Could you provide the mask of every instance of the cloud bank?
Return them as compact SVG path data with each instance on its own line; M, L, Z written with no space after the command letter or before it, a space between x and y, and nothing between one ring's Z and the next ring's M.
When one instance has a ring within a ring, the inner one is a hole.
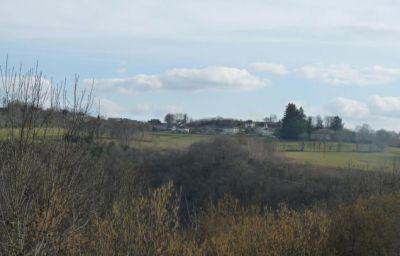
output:
M152 75L141 74L126 78L121 78L99 79L94 81L95 89L100 92L112 92L130 95L134 95L140 92L150 91L169 90L192 91L221 90L228 90L249 91L261 88L266 86L268 82L266 79L262 79L251 74L245 69L234 68L230 67L209 67L200 69L189 69L185 68L169 70L162 74ZM86 79L83 83L87 84L93 80Z
M282 64L271 63L261 62L257 62L259 63L254 63L249 66L255 70L261 72L269 73L277 75L285 75L289 73L289 71L286 66Z
M300 68L296 71L305 77L312 80L316 80L332 85L351 85L362 86L379 85L391 83L400 77L400 68L390 68L377 65L372 66L368 67L356 67L348 65L339 65L317 66L308 65Z
M283 76L284 75L299 74L306 79L318 81L325 84L341 86L368 86L389 84L400 78L400 68L385 67L380 65L376 65L360 67L347 64L314 65L305 65L299 68L289 69L286 65L266 62L258 62L250 65L250 68L256 71L271 74Z
M392 117L400 117L400 97L385 96L373 95L364 102L351 99L343 97L338 97L332 100L328 105L329 109L333 111L336 111L340 114L347 117L358 118L362 118L368 115L372 115Z
M399 118L400 116L400 97L383 97L378 95L374 95L369 99L368 104L370 108L372 113L374 113L378 115L381 115L395 117Z
M395 1L381 1L378 6L373 0L363 0L323 2L317 0L299 1L292 0L270 1L249 0L248 2L221 0L216 5L214 1L206 0L197 2L173 0L166 2L161 0L147 1L118 1L114 2L89 0L83 1L74 0L62 1L41 0L37 1L15 0L13 1L3 1L0 11L0 21L3 25L0 29L3 35L14 37L52 38L57 37L75 38L96 37L104 38L117 37L129 37L154 38L156 34L160 37L176 38L183 35L192 39L199 36L215 38L223 32L245 31L239 37L249 40L248 31L257 30L265 31L284 30L288 28L287 34L294 35L300 31L310 30L314 31L319 28L324 31L323 35L331 34L333 30L339 30L343 28L366 28L372 31L391 31L399 21L398 9L400 4ZM35 15L44 11L47 15ZM169 11L165 12L166 7Z
M352 126L359 125L363 123L368 123L372 125L376 128L380 128L384 127L388 129L399 130L398 124L400 116L400 97L374 95L369 97L365 101L361 101L343 97L338 97L334 99L324 107L327 114L337 114L345 118L348 123Z
M340 97L333 99L327 106L330 111L331 112L335 112L342 116L346 117L355 118L362 118L369 114L369 109L367 105L365 103L359 102L355 100L342 97Z

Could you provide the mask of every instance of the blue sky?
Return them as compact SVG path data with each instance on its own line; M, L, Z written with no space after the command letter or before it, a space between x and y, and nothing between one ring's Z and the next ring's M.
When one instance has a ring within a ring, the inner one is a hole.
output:
M168 0L112 1L76 0L54 1L47 0L29 1L16 0L10 1L0 0L0 53L9 55L11 62L17 64L22 61L25 67L33 66L37 59L42 70L55 81L65 79L72 81L74 74L79 74L82 87L88 86L93 78L96 96L100 99L102 112L107 116L121 116L144 120L154 117L161 118L168 112L186 112L193 118L220 116L227 117L260 119L271 114L282 115L286 103L293 102L302 105L308 115L342 115L347 127L354 128L357 124L368 123L375 129L382 128L400 131L400 15L400 2L391 0L374 1L370 0L337 1L295 0L240 0L198 1Z

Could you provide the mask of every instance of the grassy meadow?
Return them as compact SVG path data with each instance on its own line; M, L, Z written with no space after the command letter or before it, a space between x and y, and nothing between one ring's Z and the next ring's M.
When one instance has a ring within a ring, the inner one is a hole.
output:
M185 134L177 134L165 133L159 132L161 133L146 133L143 137L135 139L131 141L130 146L136 149L157 149L163 151L174 149L184 149L197 142L209 140L214 137L209 135Z
M281 152L289 159L295 162L308 165L314 165L347 169L370 170L381 170L390 171L394 169L399 169L400 165L400 149L389 147L380 152L374 145L361 144L357 145L353 143L344 143L330 142L308 142L304 143L304 151L301 150L302 144L301 142L277 142L277 150Z
M29 132L30 135L35 134L36 137L41 138L45 138L43 137L49 138L53 138L62 137L64 134L64 130L61 128L35 128L34 132L32 131ZM1 128L0 131L0 139L3 140L11 137L12 136L20 136L21 134L21 129L19 128L13 128L15 129L7 128ZM27 132L26 130L25 133Z
M308 142L304 143L304 151L301 151L302 142L280 141L276 143L276 149L290 160L301 164L348 169L371 170L380 170L391 171L400 167L400 148L387 148L382 151L378 151L369 145L363 144L357 145L353 143L342 143L339 145L335 142ZM188 147L192 144L198 142L213 139L212 135L177 134L163 133L146 133L143 138L132 140L130 146L137 149L158 149L162 151L166 151L172 149L183 149ZM262 140L265 138L258 138Z
M284 152L284 155L288 158L298 163L331 167L337 167L347 169L372 170L381 170L390 171L394 169L399 169L400 163L400 149L396 148L388 148L381 152L310 152Z
M363 144L357 145L353 143L341 143L340 145L336 142L305 142L302 146L302 142L284 141L272 142L276 144L276 150L292 161L301 164L348 169L371 170L380 170L391 171L400 167L400 148L387 148L382 151L377 151L376 148ZM161 133L145 133L144 136L134 139L130 143L131 147L139 150L148 149L164 151L184 149L197 142L210 140L215 137L211 135L183 134ZM46 130L38 128L36 132L38 137L45 136L49 138L57 137L63 134L62 130L58 129L52 128ZM11 129L0 129L0 139L6 139L11 133ZM20 133L19 129L14 129L15 134ZM259 139L264 140L261 136Z

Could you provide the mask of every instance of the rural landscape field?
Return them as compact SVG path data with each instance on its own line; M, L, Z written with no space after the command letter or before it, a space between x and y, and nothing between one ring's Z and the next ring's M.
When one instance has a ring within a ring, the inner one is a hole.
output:
M371 170L396 171L400 166L400 148L394 147L388 147L383 150L378 152L374 151L370 152L370 145L366 144L361 144L359 150L356 150L356 144L352 143L342 143L340 153L337 148L339 143L335 142L326 142L325 145L325 152L322 145L318 150L313 149L313 143L324 143L320 141L312 142L306 142L304 150L302 152L301 147L302 142L296 141L276 141L260 137L254 139L263 141L274 146L278 152L288 160L293 161L299 164L312 165L316 165L328 167L334 167L344 169ZM163 133L149 133L144 136L144 138L132 141L130 146L136 149L153 149L162 151L186 149L194 143L204 141L210 141L217 136L207 135L177 134Z
M160 0L70 0L58 1L0 0L0 256L82 255L187 256L400 256L400 1L344 0L329 1L307 0L204 0L200 1Z

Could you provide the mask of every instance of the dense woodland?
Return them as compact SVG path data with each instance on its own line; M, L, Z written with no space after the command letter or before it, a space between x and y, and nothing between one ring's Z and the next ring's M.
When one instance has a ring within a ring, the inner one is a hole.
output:
M34 70L21 75L6 67L2 72L2 114L0 150L0 255L398 255L400 248L400 171L395 165L391 172L347 170L299 165L286 161L270 141L247 136L231 137L217 137L210 141L195 143L187 149L165 151L133 149L123 138L112 140L100 140L98 136L100 128L99 123L89 115L93 105L93 96L90 90L79 91L77 79L70 93L65 85L44 88L42 75ZM299 122L296 116L305 114L294 106L289 106L294 109L295 122ZM45 104L51 105L45 112L41 109ZM120 127L122 135L127 127Z

